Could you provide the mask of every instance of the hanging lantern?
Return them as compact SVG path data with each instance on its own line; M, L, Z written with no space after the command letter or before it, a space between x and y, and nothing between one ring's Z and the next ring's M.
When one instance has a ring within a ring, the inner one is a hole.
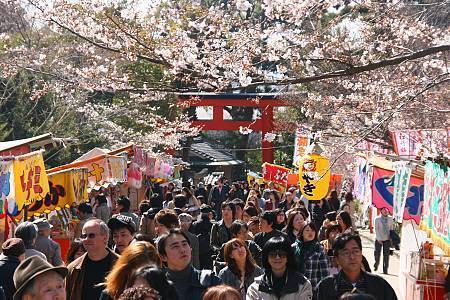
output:
M323 150L317 144L313 144L310 153L301 158L299 164L299 176L300 188L302 195L310 201L318 201L324 198L328 194L330 178L331 174L329 166L330 166L330 161L325 157L320 154Z

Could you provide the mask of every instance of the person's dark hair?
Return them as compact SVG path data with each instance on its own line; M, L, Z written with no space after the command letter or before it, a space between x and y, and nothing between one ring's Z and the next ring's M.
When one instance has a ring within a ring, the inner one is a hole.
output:
M312 229L315 233L315 237L314 240L317 240L318 238L318 231L314 223L312 222L307 222L302 228L300 232L299 231L298 239L299 241L304 242L304 239L303 234L304 230L308 227Z
M118 299L119 300L140 300L145 299L150 296L154 293L154 290L150 288L142 286L135 286L137 287L132 287L125 289Z
M196 197L199 202L203 204L204 202L205 204L205 200L203 195L199 195Z
M174 198L174 204L176 208L184 208L188 203L188 198L185 196L181 194L177 194Z
M238 291L234 288L228 285L221 285L213 286L209 288L208 288L203 297L202 300L240 300L241 296Z
M183 187L182 189L183 190L181 191L186 193L186 196L188 199L192 197L193 195L192 191L187 187Z
M333 250L334 256L337 256L339 251L345 248L346 244L352 240L354 240L357 244L360 250L362 251L362 244L360 236L358 234L350 233L342 233L344 234L340 234L336 237L335 242L333 246Z
M294 220L297 215L301 215L306 223L306 218L302 211L298 210L292 210L288 215L288 219L287 224L283 230L288 233L293 232L294 228L293 226Z
M148 211L148 210L150 207L150 201L148 200L142 200L139 205L139 210L141 215Z
M243 211L245 205L243 201L239 198L236 198L232 200L232 203L236 206L240 206Z
M354 197L353 199L353 194L351 192L347 192L346 194L345 192L344 198L346 202L350 202L353 201Z
M342 227L341 230L343 231L347 229L352 227L352 223L351 219L350 214L344 211L340 211L342 212L339 212L338 216L342 219L343 223L348 227L344 229Z
M89 204L85 203L82 203L78 205L78 211L86 214L92 214L92 208Z
M173 210L169 209L161 209L155 216L155 221L163 225L168 229L175 228L173 227L178 227L179 224L177 215Z
M329 212L325 215L326 219L327 219L332 222L336 221L336 217L337 215L336 211L333 211Z
M163 200L160 194L154 193L153 193L150 198L150 207L155 208L162 208L163 206ZM168 193L169 194L171 195L172 194ZM171 198L170 200L172 200Z
M337 191L336 190L332 190L330 193L329 198L329 200L339 200Z
M350 210L350 206L347 202L343 202L340 206L339 209L340 211L344 210L345 207L349 207Z
M34 239L37 237L38 229L37 231L37 226L31 222L27 221L26 221L22 223L15 229L15 237L22 239L24 243L26 249L32 249L34 242L33 244Z
M78 238L75 238L71 243L67 253L66 260L67 264L68 264L75 260L75 255L81 247L85 253L86 251L82 243L82 240Z
M174 285L171 281L167 279L165 273L156 266L144 266L135 271L131 276L129 281L132 285L136 279L140 278L145 280L149 285L149 286L157 291L162 300L177 300L178 298Z
M287 252L287 269L292 270L296 270L296 263L293 248L292 250L291 243L285 238L281 236L277 237L274 237L268 240L264 246L262 250L262 264L265 270L272 270L268 260L269 253L276 250L281 250Z
M338 224L334 224L330 226L326 229L325 234L325 238L328 239L330 234L334 231L338 233L340 232L340 228Z
M173 235L181 235L186 239L187 243L191 246L189 238L187 236L181 229L177 228L175 229L170 229L169 233L164 234L159 237L157 242L157 246L158 252L161 256L166 255L165 245L168 237L172 236Z
M131 204L130 200L126 197L124 196L120 196L119 199L118 198L116 202L118 205L122 205L123 208L122 208L120 212L128 212L130 208Z
M377 299L373 296L369 294L366 294L346 292L338 299L341 300L375 300Z
M246 223L241 220L234 220L229 229L232 237L236 237L238 235L242 228L246 228L244 229L248 230L248 227Z
M270 196L270 194L274 195L275 201L278 202L280 201L280 197L277 191L275 190L271 190L268 195Z
M245 242L239 239L235 238L225 243L224 248L224 258L227 265L230 270L233 274L237 275L237 278L241 278L241 274L240 270L235 261L231 256L234 247L239 246L244 246L246 250L245 273L247 276L251 275L254 271L256 267L256 263L253 258L251 253L248 248Z
M134 240L137 241L143 241L151 243L154 247L155 246L154 241L152 237L146 234L138 233L134 236Z
M236 209L234 203L230 201L226 201L221 204L221 209L225 208L226 207L230 207L230 208L232 211L232 216L233 220L235 219L236 211Z
M258 216L258 212L256 208L253 206L246 206L243 210L243 212L247 213L250 217Z
M309 213L306 207L298 207L295 209L303 213L304 217L305 217L305 222L309 217Z
M96 196L96 200L98 203L99 204L107 204L107 199L105 195L101 194L100 194Z
M265 210L262 214L261 213L260 219L263 219L267 221L269 225L273 225L274 224L276 219L276 215L275 215L274 211Z

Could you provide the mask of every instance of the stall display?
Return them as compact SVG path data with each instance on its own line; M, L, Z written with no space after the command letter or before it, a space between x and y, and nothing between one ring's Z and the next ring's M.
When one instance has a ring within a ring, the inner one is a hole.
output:
M442 299L445 292L444 284L450 262L450 257L443 255L433 255L433 249L434 247L432 243L426 242L421 245L420 251L414 251L409 253L406 264L407 268L405 271L406 285L406 290L405 299L418 300L423 300Z

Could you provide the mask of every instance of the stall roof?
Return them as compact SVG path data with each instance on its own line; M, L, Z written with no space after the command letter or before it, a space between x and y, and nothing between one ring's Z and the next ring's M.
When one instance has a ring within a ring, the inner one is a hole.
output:
M26 145L30 145L30 147L35 148L36 148L50 144L53 144L54 140L52 133L47 133L45 134L29 138L17 140L2 142L0 142L0 152L11 150L11 149Z

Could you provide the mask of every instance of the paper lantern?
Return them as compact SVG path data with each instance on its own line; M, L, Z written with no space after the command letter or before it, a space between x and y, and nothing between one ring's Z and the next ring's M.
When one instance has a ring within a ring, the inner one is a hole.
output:
M329 168L330 164L329 160L321 155L316 153L312 153L303 157L300 161L299 166L299 174L300 188L302 195L310 201L319 200L323 199L328 194L330 178L331 173Z

